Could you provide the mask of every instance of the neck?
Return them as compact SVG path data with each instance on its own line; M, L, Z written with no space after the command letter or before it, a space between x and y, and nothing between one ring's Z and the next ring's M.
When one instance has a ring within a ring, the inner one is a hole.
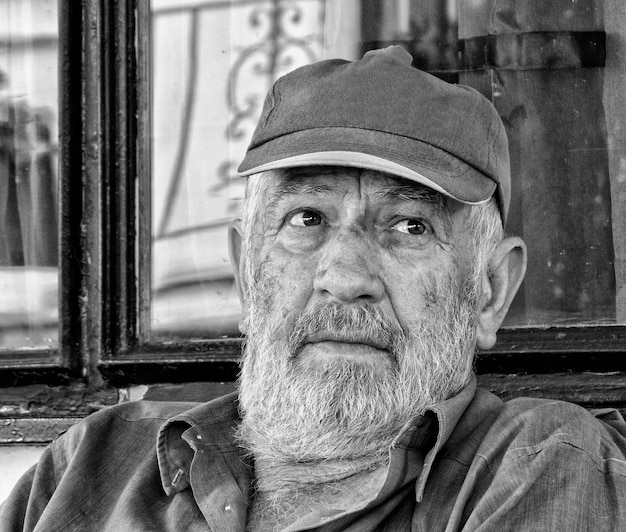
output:
M326 460L313 463L279 463L274 460L255 457L255 477L256 489L248 516L247 530L279 530L294 522L303 515L316 509L325 509L358 499L373 498L383 484L386 473L387 456L378 459Z
M258 492L287 492L300 490L304 487L313 488L318 485L340 481L365 471L372 471L388 463L388 455L374 457L358 458L351 460L326 460L314 462L286 462L280 463L274 460L261 457L255 457L255 475Z

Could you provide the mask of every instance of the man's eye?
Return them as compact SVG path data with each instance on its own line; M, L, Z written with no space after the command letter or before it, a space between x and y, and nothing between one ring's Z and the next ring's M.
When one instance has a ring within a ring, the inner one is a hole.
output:
M321 225L322 219L320 215L316 212L307 210L303 210L295 213L288 220L290 225L304 227Z
M393 225L393 229L403 233L414 235L422 235L428 232L429 230L428 226L422 221L418 219L404 219L399 221Z

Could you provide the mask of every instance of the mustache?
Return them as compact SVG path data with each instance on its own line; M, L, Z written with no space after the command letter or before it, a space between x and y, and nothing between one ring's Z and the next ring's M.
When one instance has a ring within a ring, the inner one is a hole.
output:
M288 342L292 356L296 356L310 337L332 339L339 341L365 343L388 351L393 354L397 353L399 346L406 341L406 335L398 323L387 316L380 308L368 303L363 303L357 306L337 303L329 303L310 308L302 312L297 318L288 337Z

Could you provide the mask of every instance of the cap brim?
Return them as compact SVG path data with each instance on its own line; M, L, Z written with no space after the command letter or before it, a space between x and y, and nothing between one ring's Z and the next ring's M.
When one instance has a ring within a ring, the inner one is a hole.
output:
M492 197L496 188L496 183L476 169L441 149L417 140L381 132L352 128L338 128L334 127L300 131L279 137L249 150L239 169L239 175L246 176L269 170L308 166L325 165L354 167L380 171L419 183L463 203L475 205L486 202ZM338 145L344 149L337 150Z

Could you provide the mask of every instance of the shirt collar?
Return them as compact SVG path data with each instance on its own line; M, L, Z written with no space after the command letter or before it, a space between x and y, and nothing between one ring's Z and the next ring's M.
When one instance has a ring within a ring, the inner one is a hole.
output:
M157 440L157 457L163 489L168 496L189 488L191 464L196 450L201 448L205 451L224 455L233 453L241 458L241 463L246 463L245 452L235 441L234 437L238 416L236 393L231 393L209 402L201 404L169 419L160 427Z

